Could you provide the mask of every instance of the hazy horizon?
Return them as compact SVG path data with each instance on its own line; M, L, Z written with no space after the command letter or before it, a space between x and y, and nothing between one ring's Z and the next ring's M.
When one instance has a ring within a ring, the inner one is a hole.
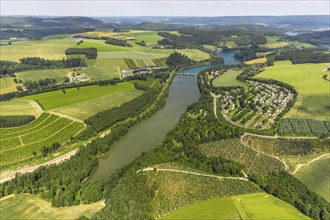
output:
M41 1L35 0L2 0L0 12L1 16L72 16L99 17L214 17L249 16L286 16L309 15L330 15L329 11L330 5L329 1L320 0L316 1L305 0L273 1L206 1L185 1L187 0L175 1L171 0L167 1L147 1L143 0L129 1L113 1L101 0L97 1L75 0L62 0L58 1L48 0Z

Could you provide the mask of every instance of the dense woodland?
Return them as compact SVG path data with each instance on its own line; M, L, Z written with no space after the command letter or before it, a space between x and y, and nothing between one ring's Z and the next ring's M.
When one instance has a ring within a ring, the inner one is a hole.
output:
M173 68L177 68L181 66L189 66L194 64L196 62L190 59L186 56L177 52L176 52L172 54L171 54L166 61L166 63L169 67Z
M22 126L26 124L27 124L35 119L35 117L31 115L22 115L18 116L0 116L0 128L17 127Z
M276 60L291 60L293 64L306 63L326 63L330 62L330 53L326 52L319 51L315 51L310 49L297 50L293 49L294 50L289 50L283 51L279 54L276 56Z
M97 49L95 48L69 48L65 50L65 54L68 55L77 55L75 54L81 55L85 55L87 59L96 59L97 57Z
M80 58L75 58L59 60L48 60L43 58L37 57L28 57L20 59L20 62L0 61L0 76L11 75L9 76L15 77L15 72L19 72L31 70L50 69L68 68L79 67L86 67L86 64L84 60Z

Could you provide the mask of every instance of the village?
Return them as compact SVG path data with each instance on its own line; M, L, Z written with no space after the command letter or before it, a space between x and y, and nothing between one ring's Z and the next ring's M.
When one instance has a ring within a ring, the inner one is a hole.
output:
M247 128L266 129L271 127L275 122L278 117L285 109L289 101L293 98L293 94L288 90L276 85L257 82L249 80L249 91L246 93L238 89L233 89L229 91L224 91L220 98L220 110L226 120L237 126Z

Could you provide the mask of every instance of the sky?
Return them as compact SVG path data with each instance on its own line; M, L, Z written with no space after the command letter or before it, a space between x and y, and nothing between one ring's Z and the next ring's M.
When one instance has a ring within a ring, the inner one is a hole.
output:
M184 0L151 0L153 1L139 0L132 1L124 0L119 1L103 0L41 0L0 0L0 10L1 16L12 15L25 15L68 16L91 16L95 17L114 16L211 16L232 16L255 15L330 15L330 5L329 0L283 0L279 1L263 0L256 0L252 1L246 0L224 0L202 1L194 0L190 1Z

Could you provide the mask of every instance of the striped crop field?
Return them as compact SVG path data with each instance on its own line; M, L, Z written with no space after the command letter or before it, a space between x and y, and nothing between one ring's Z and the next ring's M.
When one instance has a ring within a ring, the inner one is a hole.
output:
M30 159L41 154L41 148L44 146L49 146L55 143L63 144L70 140L70 138L81 132L85 127L85 125L79 122L47 113L43 113L40 117L27 125L15 128L10 128L0 129L1 134L0 139L1 145L0 149L1 167L6 167L12 164Z

